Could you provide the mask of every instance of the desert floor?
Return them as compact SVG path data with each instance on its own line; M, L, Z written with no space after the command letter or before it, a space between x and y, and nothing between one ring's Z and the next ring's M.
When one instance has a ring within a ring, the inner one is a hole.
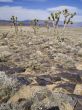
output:
M66 28L64 31L62 27L56 30L52 28L48 29L44 27L37 28L36 31L36 35L32 27L28 27L22 26L23 27L18 27L19 31L16 35L14 27L8 26L0 26L0 110L82 110L82 28Z

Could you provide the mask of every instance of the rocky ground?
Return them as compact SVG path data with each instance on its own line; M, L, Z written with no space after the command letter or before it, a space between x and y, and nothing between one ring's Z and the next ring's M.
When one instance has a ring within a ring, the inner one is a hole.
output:
M42 28L38 29L36 34L34 34L33 29L30 27L24 27L20 28L19 26L19 31L17 35L15 33L13 28L9 27L0 27L0 110L82 110L82 28L68 28L63 32L62 33L63 29L58 29L58 32L54 32L52 28L49 30L45 29L47 28Z

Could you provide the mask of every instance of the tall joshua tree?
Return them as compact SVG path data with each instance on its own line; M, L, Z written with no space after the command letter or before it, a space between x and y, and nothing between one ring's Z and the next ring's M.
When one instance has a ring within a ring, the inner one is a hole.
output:
M16 35L18 31L17 19L19 19L15 16L12 16L11 18L11 22L12 22L15 29Z
M76 12L72 13L67 10L69 9L65 9L62 11L62 15L63 14L65 19L64 20L64 30L66 26L66 25L71 24L73 24L72 18L76 15Z
M56 23L55 26L57 29L58 25L60 19L61 11L57 11L55 14Z
M31 21L32 26L33 25L34 32L36 35L37 30L38 22L40 20L34 19L35 20Z
M54 29L55 27L55 17L54 13L51 13L50 17L48 17L48 20L52 21L53 27Z
M58 11L54 13L51 13L50 17L47 18L53 22L53 27L56 28L58 27L58 24L60 19L61 11Z

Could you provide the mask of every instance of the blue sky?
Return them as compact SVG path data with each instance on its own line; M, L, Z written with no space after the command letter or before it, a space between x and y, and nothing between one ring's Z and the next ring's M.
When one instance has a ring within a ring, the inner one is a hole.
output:
M10 17L11 16L13 15L18 16L19 20L35 19L33 18L37 17L39 19L47 19L48 15L49 17L50 12L58 10L64 10L62 9L67 8L71 11L75 12L75 11L77 12L77 16L74 18L74 22L75 21L81 22L82 20L82 0L0 0L0 19L8 20ZM61 20L63 19L62 17Z

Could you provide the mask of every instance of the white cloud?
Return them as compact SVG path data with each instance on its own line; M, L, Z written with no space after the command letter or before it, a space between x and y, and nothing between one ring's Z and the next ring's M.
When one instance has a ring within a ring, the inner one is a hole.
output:
M13 2L13 0L0 0L0 2Z
M47 19L45 18L49 16L49 13L46 11L38 9L27 9L19 6L18 8L18 6L14 7L7 6L3 6L1 7L0 8L0 19L7 19L8 20L12 15L17 16L18 16L19 20L24 20L37 18L40 19Z
M82 22L82 10L77 8L78 7L66 6L61 6L53 8L49 8L45 10L39 9L32 9L24 8L20 6L12 6L14 7L7 6L3 6L1 7L0 8L0 19L2 19L9 20L12 15L13 15L17 16L19 20L24 20L31 19L31 20L35 18L42 19L42 20L47 19L47 18L50 14L50 12L58 10L62 10L66 8L67 8L71 11L73 12L77 12L77 15L72 19L75 21L81 22L80 21ZM63 18L61 15L61 20L63 20Z
M67 9L70 11L71 11L75 12L73 11L77 12L79 9L77 7L67 6L57 6L59 7L49 8L48 7L48 11L54 11Z

